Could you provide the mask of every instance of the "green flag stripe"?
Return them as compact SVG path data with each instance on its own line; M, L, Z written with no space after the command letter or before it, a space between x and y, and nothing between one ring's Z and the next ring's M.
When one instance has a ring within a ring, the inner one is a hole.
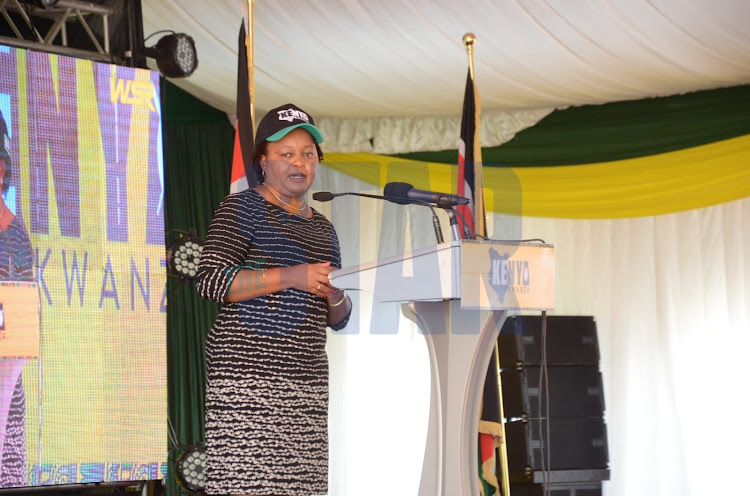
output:
M750 133L750 85L696 92L683 95L578 107L555 111L534 126L518 133L513 140L500 146L481 149L485 166L506 165L515 167L569 165L606 162L617 160L642 157L706 144ZM443 151L400 154L394 156L420 161L456 164L457 150Z

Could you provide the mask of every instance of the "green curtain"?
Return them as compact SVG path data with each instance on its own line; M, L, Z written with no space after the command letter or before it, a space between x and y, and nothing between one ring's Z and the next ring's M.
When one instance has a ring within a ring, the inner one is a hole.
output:
M165 197L165 225L167 246L179 236L174 230L185 231L195 229L199 237L204 238L214 210L228 192L233 148L234 130L225 114L201 102L169 82L163 80L161 87L163 118ZM205 337L218 313L218 305L201 299L196 293L194 283L181 284L177 279L168 280L167 329L168 413L180 443L189 445L204 440Z
M603 162L641 157L698 146L744 135L750 133L750 84L673 96L577 107L554 111L534 126L520 132L510 141L499 146L482 148L482 158L485 166L504 165L515 167L569 165ZM457 164L457 150L399 154L394 156L421 161Z

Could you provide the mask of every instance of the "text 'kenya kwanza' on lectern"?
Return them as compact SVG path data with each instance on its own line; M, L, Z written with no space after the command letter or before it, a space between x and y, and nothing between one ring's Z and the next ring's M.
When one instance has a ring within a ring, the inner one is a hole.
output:
M483 386L494 345L509 310L548 310L554 307L554 247L548 244L494 241L471 241L463 240L446 243L332 272L329 277L335 288L369 291L379 302L402 302L403 314L417 324L427 343L431 370L431 392L430 415L419 496L474 496L479 494L477 450L478 427Z

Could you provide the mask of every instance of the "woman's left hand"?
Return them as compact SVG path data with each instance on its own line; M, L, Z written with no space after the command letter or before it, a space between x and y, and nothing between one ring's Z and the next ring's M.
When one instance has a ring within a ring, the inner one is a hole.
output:
M333 288L333 291L328 294L327 297L329 304L336 304L340 303L345 296L345 291L341 289Z

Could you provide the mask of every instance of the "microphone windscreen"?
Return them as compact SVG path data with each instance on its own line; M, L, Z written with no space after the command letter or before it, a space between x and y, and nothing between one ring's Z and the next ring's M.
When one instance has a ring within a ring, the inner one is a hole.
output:
M413 203L408 198L408 192L414 188L411 184L400 182L392 182L385 185L384 190L384 196L390 201L399 204L408 204ZM401 201L397 199L403 199Z
M327 191L320 191L322 192L317 192L312 195L313 199L317 201L324 202L331 201L334 197L332 193Z

